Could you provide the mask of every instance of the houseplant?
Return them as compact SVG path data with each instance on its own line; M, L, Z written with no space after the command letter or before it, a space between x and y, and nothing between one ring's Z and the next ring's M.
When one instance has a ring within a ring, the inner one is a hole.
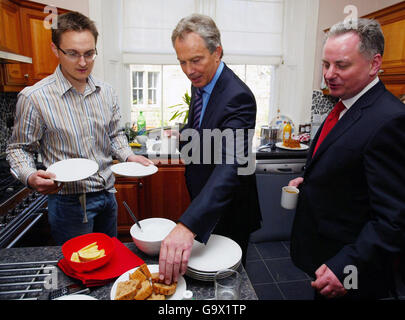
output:
M176 108L174 113L170 119L169 121L176 120L174 119L178 119L180 120L180 124L185 124L187 120L188 116L191 99L191 97L188 93L187 90L186 92L182 98L183 99L183 103L175 104L177 105L170 106L167 108Z

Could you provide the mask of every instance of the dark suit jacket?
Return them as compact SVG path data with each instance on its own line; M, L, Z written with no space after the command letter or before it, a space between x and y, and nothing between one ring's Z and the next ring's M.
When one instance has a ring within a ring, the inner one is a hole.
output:
M179 220L197 234L196 240L206 243L212 232L228 236L238 242L238 238L247 238L249 233L260 227L261 216L258 202L255 175L239 175L237 171L240 166L234 157L233 163L226 163L226 156L231 150L225 148L225 142L220 150L211 143L211 154L208 165L201 162L207 155L206 147L210 141L206 140L199 144L201 164L191 163L186 166L185 176L187 185L192 201L190 205ZM234 134L236 129L255 129L256 105L254 96L248 87L225 65L223 70L215 85L208 102L199 132L202 137L202 129L218 129L222 131L226 129ZM194 94L195 88L192 88L192 98L188 121L190 125L194 116ZM222 162L215 164L214 159L216 152L223 155ZM245 130L244 141L245 139L244 152L247 155L248 139L247 130ZM190 126L186 125L182 132Z
M344 115L321 144L313 158L312 153L320 132L320 128L311 146L304 175L304 182L300 187L300 194L293 226L291 244L291 253L294 263L312 276L317 268L325 263L343 283L346 276L344 270L345 266L353 265L357 267L359 277L358 290L353 293L369 297L382 297L392 282L392 257L401 251L405 244L405 106L387 90L380 81L361 97Z

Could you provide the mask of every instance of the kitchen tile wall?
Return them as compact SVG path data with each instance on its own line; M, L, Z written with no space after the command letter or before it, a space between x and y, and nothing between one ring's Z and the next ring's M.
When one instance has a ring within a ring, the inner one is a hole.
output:
M17 93L4 93L0 92L0 153L5 152L8 141L11 135L11 127L13 126L15 115L15 108L17 100Z
M324 115L330 112L334 105L337 103L338 99L328 95L324 95L322 91L318 90L314 90L313 93L312 97L311 118L311 122L314 122L314 115Z

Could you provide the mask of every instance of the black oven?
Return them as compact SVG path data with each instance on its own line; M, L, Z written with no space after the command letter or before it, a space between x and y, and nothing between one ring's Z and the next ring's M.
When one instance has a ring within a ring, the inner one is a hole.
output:
M0 248L3 248L52 245L52 240L47 220L47 196L41 194L24 186L21 182L11 175L8 164L5 159L0 159Z

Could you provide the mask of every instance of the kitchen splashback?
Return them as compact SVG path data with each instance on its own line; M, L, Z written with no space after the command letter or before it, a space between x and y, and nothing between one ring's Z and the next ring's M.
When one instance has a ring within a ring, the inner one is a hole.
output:
M314 122L314 115L318 115L321 116L326 114L330 112L335 104L337 103L338 99L328 95L324 95L322 91L318 90L314 90L313 93L312 97L311 118L311 122Z
M17 93L6 93L0 92L0 154L6 151L7 143L11 135L11 127L13 126L15 115L15 111L17 99Z

